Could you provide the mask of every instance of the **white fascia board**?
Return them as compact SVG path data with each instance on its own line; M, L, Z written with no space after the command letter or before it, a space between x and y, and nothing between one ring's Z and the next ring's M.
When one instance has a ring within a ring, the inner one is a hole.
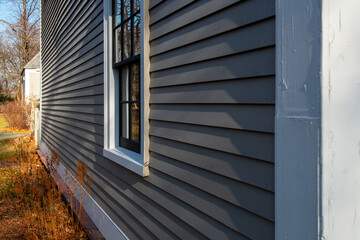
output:
M301 1L295 0L276 0L276 105L275 128L275 239L317 239L320 231L319 219L320 199L320 185L319 180L321 153L320 123L321 111L320 93L321 61L321 5L318 1L308 0Z
M322 239L360 239L360 114L360 32L359 23L360 1L356 0L347 0L337 1L323 0L323 22L322 87L322 194Z

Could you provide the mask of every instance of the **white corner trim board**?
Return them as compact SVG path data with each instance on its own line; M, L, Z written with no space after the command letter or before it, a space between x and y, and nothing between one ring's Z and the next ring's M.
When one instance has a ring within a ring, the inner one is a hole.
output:
M83 206L86 212L94 223L103 236L108 240L128 240L128 238L106 213L90 195L83 189L82 194L83 200L86 204ZM58 174L65 183L70 187L70 181L68 177L69 171L66 175L66 169L60 162L58 169L56 169ZM50 155L50 151L42 141L40 144L40 149L49 160ZM80 192L75 188L71 188L76 190L72 193L80 199ZM75 178L71 175L73 182L76 182Z
M360 239L360 112L360 33L359 22L360 0L345 0L337 1L323 0L323 42L322 65L322 170L322 234L323 239Z

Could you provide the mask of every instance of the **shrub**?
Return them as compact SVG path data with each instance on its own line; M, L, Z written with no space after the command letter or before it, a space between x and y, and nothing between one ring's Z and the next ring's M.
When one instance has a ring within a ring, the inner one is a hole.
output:
M23 101L15 101L13 102L7 102L3 107L3 111L6 120L11 128L26 129L30 128L31 118L31 105Z

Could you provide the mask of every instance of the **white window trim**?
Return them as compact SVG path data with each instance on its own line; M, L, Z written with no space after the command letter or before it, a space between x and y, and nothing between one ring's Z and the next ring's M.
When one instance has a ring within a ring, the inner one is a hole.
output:
M117 110L119 108L117 96L118 85L116 70L113 69L113 64L112 21L112 1L104 1L104 144L103 155L109 159L122 166L144 177L149 175L149 94L150 71L149 48L149 13L148 15L149 4L149 0L143 0L141 6L141 52L140 63L141 71L140 75L141 107L141 124L140 128L141 140L140 144L141 148L140 154L118 146L119 132L119 114Z

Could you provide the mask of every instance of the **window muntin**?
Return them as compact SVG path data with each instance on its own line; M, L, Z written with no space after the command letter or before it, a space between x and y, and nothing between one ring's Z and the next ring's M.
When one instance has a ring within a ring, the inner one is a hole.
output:
M140 153L140 113L140 100L140 28L140 0L117 0L113 6L113 15L114 57L113 68L117 68L119 75L119 91L120 95L119 102L119 111L120 115L119 120L119 146L138 153Z
M119 120L121 116L119 103L121 95L120 88L120 73L129 76L127 71L121 71L122 67L127 65L131 59L121 60L121 30L119 25L121 22L121 9L113 7L115 3L121 6L121 1L116 1L103 1L104 9L104 143L103 156L117 164L141 176L145 177L149 175L149 103L150 97L149 84L150 80L149 37L149 1L138 0L134 1L134 12L138 11L140 5L140 16L141 24L140 24L139 51L140 55L135 52L134 57L137 56L140 60L140 85L139 92L135 89L131 91L139 93L140 104L138 109L133 110L135 115L139 110L140 119L140 124L139 137L141 148L139 153L130 150L120 146L119 142L120 136L120 122ZM119 59L115 58L115 52L118 52ZM124 91L129 95L127 97L131 96L128 91ZM116 38L115 33L118 37L118 41L115 41ZM117 32L113 31L116 26Z
M115 65L119 64L123 61L131 58L136 56L140 54L140 48L141 42L140 38L141 32L140 26L141 22L140 7L141 0L117 0L113 5L113 24L115 40L115 54L114 63Z

